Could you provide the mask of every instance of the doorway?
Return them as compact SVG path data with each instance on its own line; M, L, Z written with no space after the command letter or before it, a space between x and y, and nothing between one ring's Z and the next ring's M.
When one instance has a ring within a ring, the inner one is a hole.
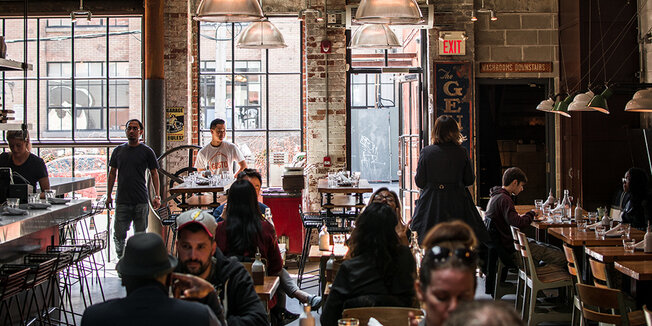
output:
M515 204L532 204L535 199L545 198L548 192L550 171L548 151L552 147L549 126L553 126L554 117L536 109L540 101L546 98L548 93L548 80L478 80L478 102L477 118L479 126L478 133L478 162L479 170L477 174L479 205L485 209L490 197L490 188L502 185L502 174L507 168L515 166L521 168L528 176L528 183L516 200Z

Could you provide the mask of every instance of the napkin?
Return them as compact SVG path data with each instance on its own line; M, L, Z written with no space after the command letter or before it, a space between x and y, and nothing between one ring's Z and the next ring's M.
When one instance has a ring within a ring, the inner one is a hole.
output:
M367 324L369 326L383 326L379 321L372 317L371 316Z
M71 201L67 198L48 198L48 202L51 204L65 204Z
M607 231L605 235L607 237L621 237L624 232L624 230L619 227L621 226L617 226Z
M646 240L643 240L639 242L634 245L635 250L644 250L644 241Z
M23 215L27 213L27 211L19 208L15 208L5 207L2 209L2 213L5 215Z

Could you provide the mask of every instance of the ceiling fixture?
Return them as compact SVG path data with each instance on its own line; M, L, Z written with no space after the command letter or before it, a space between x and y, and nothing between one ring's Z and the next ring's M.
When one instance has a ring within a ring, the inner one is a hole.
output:
M490 13L490 19L491 21L495 21L499 20L495 13L494 9L485 8L484 1L485 0L482 0L481 7L482 8L472 10L472 14L470 19L473 23L474 22L478 21L477 14L480 13Z
M363 24L418 24L424 21L423 17L416 0L362 0L356 11L354 21Z
M260 21L264 19L263 11L258 1L254 0L201 0L194 19L199 21L216 22L247 22Z
M595 95L591 90L587 91L589 92L577 94L568 108L568 111L595 111L587 107L589 102Z
M548 99L542 101L537 105L536 110L547 112L553 111L552 110L555 103L555 102L552 98L548 98Z
M77 18L81 18L86 17L87 21L91 21L92 19L92 14L90 11L83 8L83 0L80 0L80 6L78 10L72 11L70 15L71 17L71 23L75 23L77 20Z
M573 94L569 94L563 101L556 103L552 111L549 111L553 113L559 114L566 117L571 117L571 116L568 112L568 108L573 99Z
M652 88L648 88L646 89L638 90L634 95L632 99L627 103L625 107L625 111L630 112L652 112Z
M588 108L602 113L608 114L610 113L608 107L607 103L607 99L614 93L611 88L607 87L601 94L596 95L590 100L588 104Z
M369 48L386 49L400 47L402 46L394 32L390 29L388 25L382 24L365 24L356 30L351 39L351 42L349 48Z
M236 44L238 48L252 49L268 49L283 48L287 47L284 40L283 36L276 26L267 20L250 23L241 33Z
M470 20L473 22L476 22L478 20L477 15L475 10L472 10L472 15Z

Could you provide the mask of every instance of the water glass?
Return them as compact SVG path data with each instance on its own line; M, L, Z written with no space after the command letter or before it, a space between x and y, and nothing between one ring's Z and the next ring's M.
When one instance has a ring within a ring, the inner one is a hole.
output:
M604 239L606 232L607 231L605 226L603 225L597 225L595 229L596 239Z
M535 207L537 210L541 210L543 205L543 202L545 202L541 199L536 199L534 202Z
M595 212L590 212L589 211L588 216L590 223L595 223L597 219L598 215L598 213L594 211Z
M45 196L46 200L55 198L56 194L56 191L51 189L45 191Z
M10 208L18 208L20 200L19 198L8 198L6 199L7 203L7 206Z
M40 194L38 193L31 193L29 194L28 195L28 203L38 203L40 200Z
M357 171L359 172L353 172L352 177L353 185L357 187L359 185L359 181L361 176L361 172Z
M628 239L630 238L631 230L631 225L628 223L623 223L619 226L622 228L623 232L623 236Z
M624 251L627 253L634 253L635 247L635 239L631 239L627 238L628 239L623 239L623 241Z
M586 232L587 222L584 220L577 220L577 225L578 231L585 232Z
M359 320L356 318L342 318L338 320L338 326L359 326Z
M345 242L346 236L345 238L345 234L333 234L333 242L335 246L343 246Z
M337 185L337 176L335 172L328 172L328 187L336 187Z
M542 210L543 215L545 218L549 218L550 216L550 208L548 207L543 207Z

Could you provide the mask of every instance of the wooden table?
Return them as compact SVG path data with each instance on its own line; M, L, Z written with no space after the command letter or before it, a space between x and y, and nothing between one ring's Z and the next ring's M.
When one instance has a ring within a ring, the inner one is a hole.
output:
M327 251L320 251L318 245L311 245L309 253L308 260L314 262L319 261L319 292L322 296L324 294L326 282L326 275L325 270L327 261L330 257L331 253L333 253L336 259L343 259L346 255L348 251L348 247L343 245L342 246L338 245L337 246L331 245L331 250Z
M263 285L255 285L254 287L256 292L266 308L269 314L269 305L268 307L269 302L274 295L278 288L280 283L280 279L279 276L265 276Z
M595 232L587 229L586 232L579 231L577 227L553 227L548 229L548 233L553 236L561 240L565 243L571 246L615 246L622 245L622 237L614 237L596 238ZM637 229L631 228L631 238L635 239L638 241L642 240L645 233Z
M535 233L537 241L541 241L548 242L548 233L546 229L556 227L573 227L577 225L576 223L566 223L546 222L545 219L540 221L535 220L530 224L536 229ZM541 234L543 234L543 240L542 238Z
M521 215L522 215L536 208L535 207L534 205L515 205L515 208L518 214Z
M636 299L638 305L641 306L645 304L649 307L652 306L652 295L649 294L652 289L652 260L635 261L615 260L614 265L615 269L632 279L631 286L631 293Z
M329 187L327 179L320 179L318 182L318 191L322 196L322 206L327 212L327 216L333 216L332 209L337 208L355 208L357 211L364 208L365 204L363 198L364 193L372 193L373 189L365 179L359 180L358 186L341 186ZM333 201L333 194L352 194L355 199L353 202L349 201L339 202Z
M620 261L639 261L652 260L652 253L645 253L642 251L637 250L632 253L625 252L624 247L620 246L611 246L607 247L585 247L585 253L592 258L604 263L612 263L617 260Z
M205 206L212 207L217 207L221 205L217 201L217 197L218 193L224 192L224 186L197 185L191 186L185 183L182 183L168 190L171 196L181 194L181 203L177 206L182 209L187 209L193 207L201 207ZM213 202L209 204L190 204L186 202L186 196L194 194L204 193L207 192L213 194Z

